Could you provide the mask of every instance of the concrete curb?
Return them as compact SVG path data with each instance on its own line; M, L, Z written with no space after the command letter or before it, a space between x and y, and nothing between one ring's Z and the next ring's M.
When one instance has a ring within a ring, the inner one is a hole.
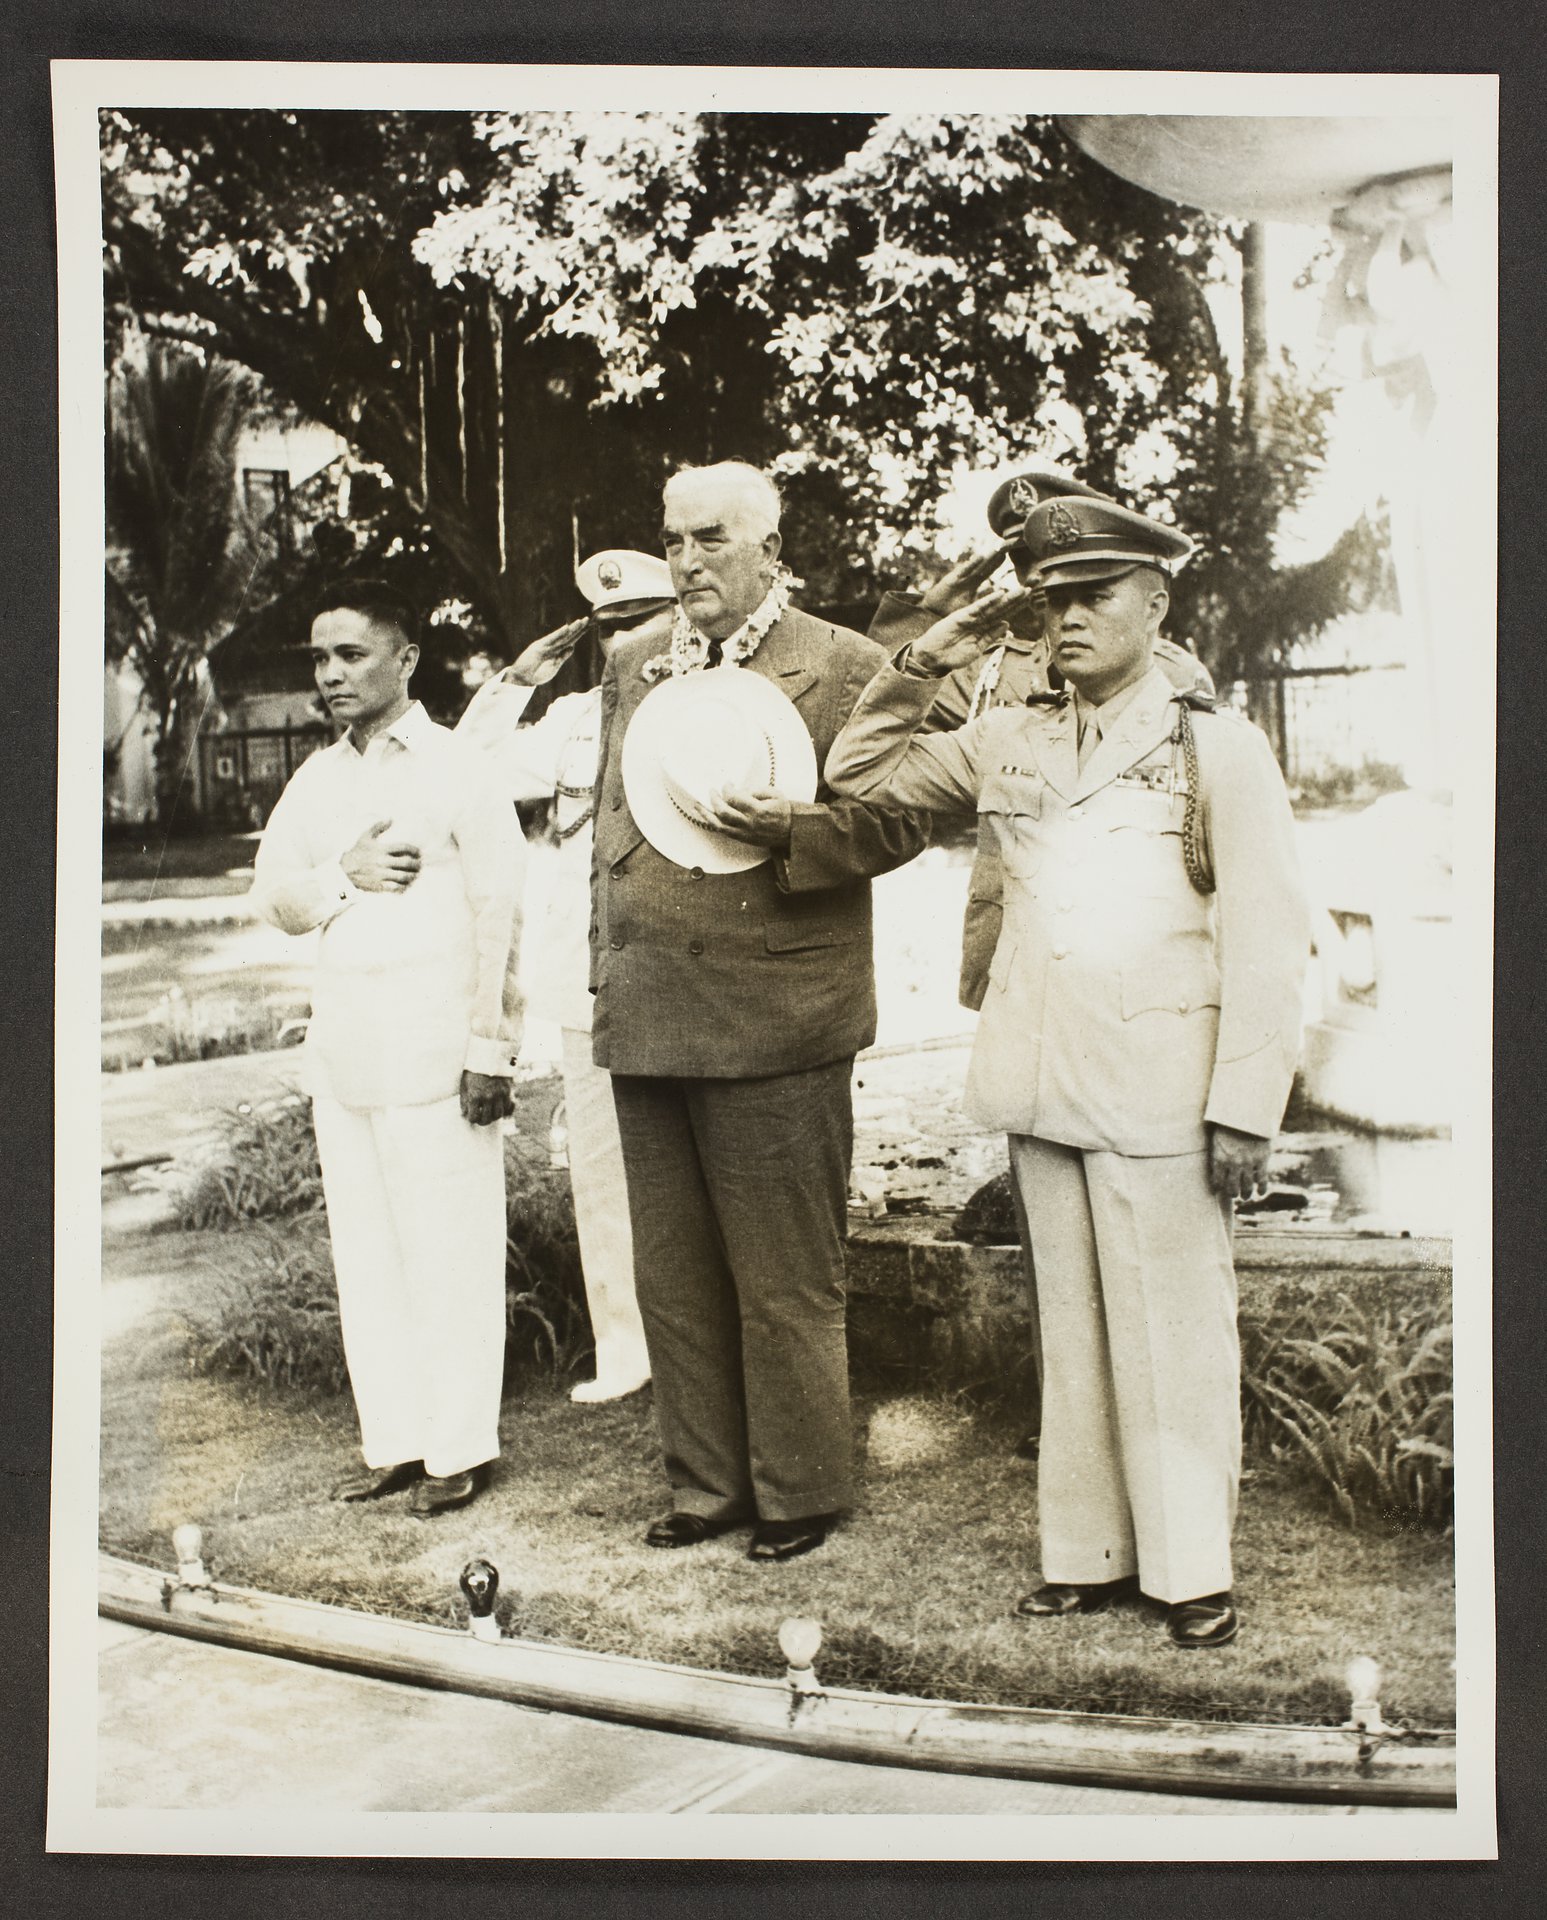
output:
M1449 1732L1247 1725L1052 1712L823 1689L809 1670L779 1682L513 1639L487 1641L454 1631L226 1586L185 1586L149 1567L99 1556L99 1613L135 1625L422 1686L449 1689L541 1708L823 1757L1001 1777L1202 1795L1397 1808L1452 1808L1456 1799L1455 1740Z

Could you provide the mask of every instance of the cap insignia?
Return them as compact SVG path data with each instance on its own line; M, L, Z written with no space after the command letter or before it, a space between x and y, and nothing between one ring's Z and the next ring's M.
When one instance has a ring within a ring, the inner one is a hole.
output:
M615 590L621 586L623 577L621 570L615 562L607 560L600 563L598 567L598 578L600 586L607 591Z
M1047 539L1054 548L1065 549L1078 544L1081 536L1078 522L1068 509L1060 504L1054 504L1049 508L1047 522Z
M1039 503L1040 496L1034 484L1024 476L1018 476L1010 482L1008 498L1011 508L1023 517L1031 512Z

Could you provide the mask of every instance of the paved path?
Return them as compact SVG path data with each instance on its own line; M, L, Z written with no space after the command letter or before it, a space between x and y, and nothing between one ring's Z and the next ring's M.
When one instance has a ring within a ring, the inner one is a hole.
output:
M114 1809L292 1812L714 1813L1067 1814L1297 1814L1346 1819L1354 1810L1027 1782L819 1759L424 1689L193 1641L105 1620L99 1622L98 1805Z
M299 1049L287 1049L122 1072L104 1072L100 1078L103 1161L161 1152L178 1153L220 1131L222 1122L240 1103L272 1100L297 1089L301 1065Z

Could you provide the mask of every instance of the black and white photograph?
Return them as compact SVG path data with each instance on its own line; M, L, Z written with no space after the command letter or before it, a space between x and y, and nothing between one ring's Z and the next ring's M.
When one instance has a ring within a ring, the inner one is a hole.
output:
M1487 1860L1495 1843L1489 1213L1498 165L1496 77L61 61L54 64L61 442L56 1325L49 1848L73 1853L981 1860Z

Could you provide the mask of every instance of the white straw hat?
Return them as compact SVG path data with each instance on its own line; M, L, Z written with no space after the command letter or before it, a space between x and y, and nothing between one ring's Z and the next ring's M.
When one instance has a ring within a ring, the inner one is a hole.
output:
M724 666L665 679L647 694L629 721L622 748L622 773L629 809L649 844L676 864L715 873L743 872L770 858L770 850L735 837L710 821L707 799L716 788L773 789L797 803L814 799L817 786L816 748L795 706L772 682L750 669Z

